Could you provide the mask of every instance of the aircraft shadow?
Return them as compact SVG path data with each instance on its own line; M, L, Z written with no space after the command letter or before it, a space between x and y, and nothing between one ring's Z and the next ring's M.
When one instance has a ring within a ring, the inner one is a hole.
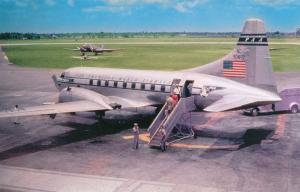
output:
M290 112L288 111L274 111L276 112L271 111L269 112L263 112L259 113L258 117L259 116L268 116L277 115L286 114L290 114ZM246 116L252 116L249 114L242 114Z
M73 130L60 135L50 137L43 139L37 141L12 148L2 152L0 152L0 161L33 153L54 148L62 146L69 144L91 139L102 136L112 134L118 133L124 130L131 128L133 122L130 120L126 122L122 121L120 124L120 122L106 121L101 121L91 125L84 124L71 122L60 124L66 126L73 128ZM140 128L147 127L151 123L151 119L143 119L140 124ZM101 139L96 141L98 143L102 143Z
M246 131L234 132L230 132L213 130L197 131L197 133L196 133L198 137L204 137L215 138L219 139L212 145L212 147L221 145L224 143L224 139L227 140L231 141L234 145L240 145L235 149L222 149L224 148L218 149L207 149L204 154L199 155L203 158L210 159L212 159L224 156L226 154L231 153L234 151L243 149L255 145L259 145L264 140L271 136L274 131L263 127L256 127L254 128L246 128Z

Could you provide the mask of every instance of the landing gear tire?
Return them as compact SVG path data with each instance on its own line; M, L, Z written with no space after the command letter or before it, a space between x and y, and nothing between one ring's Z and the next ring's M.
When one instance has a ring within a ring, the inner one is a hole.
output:
M255 116L259 115L259 109L258 108L255 108L251 109L251 116L255 117Z
M96 112L96 118L99 120L101 120L105 114L103 111L98 111L100 112Z
M293 105L291 108L291 113L295 114L299 112L299 109L297 105Z
M48 116L52 119L55 119L56 115L57 114L51 114Z
M272 104L272 112L276 112L276 109L275 104Z
M165 152L166 150L166 143L164 142L162 142L160 146L162 152Z
M193 137L195 139L197 139L197 134L194 134Z

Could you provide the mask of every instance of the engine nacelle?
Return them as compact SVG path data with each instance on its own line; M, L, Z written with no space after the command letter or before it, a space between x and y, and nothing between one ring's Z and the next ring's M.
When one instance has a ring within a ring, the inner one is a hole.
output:
M94 102L104 106L110 104L110 102L108 98L98 93L97 92L82 88L76 87L70 87L62 89L59 95L59 101L60 103L67 102L75 101L86 100Z

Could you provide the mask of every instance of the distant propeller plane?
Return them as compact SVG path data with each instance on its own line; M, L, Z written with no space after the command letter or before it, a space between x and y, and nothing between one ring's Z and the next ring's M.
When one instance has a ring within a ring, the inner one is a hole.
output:
M85 44L81 45L82 46L75 48L77 49L71 49L74 51L80 51L82 55L83 56L84 56L86 52L91 52L95 54L96 55L101 54L105 52L111 52L121 50L119 49L110 49L104 48L106 47L102 44L103 45L99 46L92 44Z

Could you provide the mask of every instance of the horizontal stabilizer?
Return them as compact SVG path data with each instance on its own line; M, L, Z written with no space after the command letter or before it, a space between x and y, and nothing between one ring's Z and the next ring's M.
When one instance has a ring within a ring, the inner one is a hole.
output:
M242 107L243 106L251 104L258 102L265 102L260 99L255 97L247 97L243 95L228 95L221 98L221 99L215 102L204 109L204 111L213 112L219 112L226 111Z

